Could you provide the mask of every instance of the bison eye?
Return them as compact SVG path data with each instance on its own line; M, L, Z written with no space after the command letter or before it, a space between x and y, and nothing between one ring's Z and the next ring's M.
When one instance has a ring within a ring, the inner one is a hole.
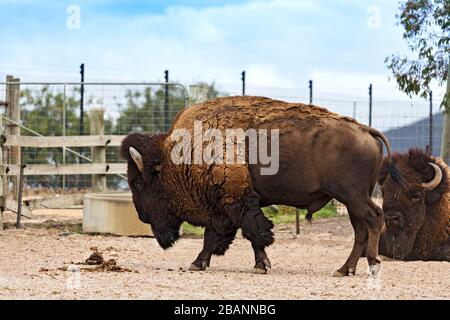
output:
M142 179L135 179L133 183L133 185L136 189L140 191L141 190L143 189L144 184Z
M413 202L417 202L421 200L422 198L422 192L419 190L413 190L412 192L411 190L410 196Z

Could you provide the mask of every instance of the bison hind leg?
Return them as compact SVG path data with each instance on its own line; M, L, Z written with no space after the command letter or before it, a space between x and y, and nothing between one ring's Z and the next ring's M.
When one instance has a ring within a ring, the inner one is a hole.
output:
M251 241L255 256L255 264L254 273L267 273L267 268L271 268L271 265L264 248L270 245L274 242L274 235L272 231L274 224L263 213L260 207L259 200L259 196L253 194L233 205L228 207L228 215L235 225L241 228L243 237Z
M237 232L237 228L230 228L226 234L219 234L216 230L206 227L204 235L204 243L203 248L196 259L189 268L190 271L198 271L205 270L210 264L211 257L213 254L218 255L224 255L233 241Z
M271 245L274 241L274 236L271 229L274 227L273 223L268 218L264 216L261 210L257 211L249 211L243 216L241 225L243 236L246 238L252 243L252 247L254 251L255 259L254 273L261 274L267 273L267 269L271 269L271 264L264 249L267 246Z
M368 196L362 199L358 198L352 199L352 201L346 204L349 211L350 218L355 231L355 242L351 253L343 267L336 271L333 275L348 275L355 272L357 263L365 248L370 271L373 276L377 275L380 269L380 264L381 260L378 256L378 251L379 243L383 221L383 214L381 209Z

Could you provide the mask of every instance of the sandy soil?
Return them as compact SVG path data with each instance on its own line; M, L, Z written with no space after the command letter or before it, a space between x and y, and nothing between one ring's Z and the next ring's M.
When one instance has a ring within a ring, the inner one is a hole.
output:
M312 225L303 222L300 236L294 236L294 225L284 225L276 227L276 242L267 251L272 263L272 268L267 275L252 274L253 256L250 243L239 236L224 257L213 257L211 267L202 273L185 271L202 247L202 239L183 238L171 249L163 251L152 238L137 238L100 235L88 235L79 233L79 211L68 211L58 223L53 222L57 213L49 212L36 215L34 223L27 221L25 229L17 230L11 227L0 232L0 299L7 299L172 299L427 299L431 298L450 299L450 262L412 262L384 261L379 279L369 277L366 259L361 259L356 277L334 278L329 275L344 262L351 249L352 241L352 229L347 217L314 220ZM117 265L130 270L123 272L91 271L92 267L76 264L87 259L96 247L106 259L116 259ZM36 223L38 219L47 223Z

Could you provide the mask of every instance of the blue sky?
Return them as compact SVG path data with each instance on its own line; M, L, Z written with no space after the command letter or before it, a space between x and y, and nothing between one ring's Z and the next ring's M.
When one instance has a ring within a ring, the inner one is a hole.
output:
M314 79L316 87L324 91L339 92L364 96L371 81L377 90L392 98L399 96L395 89L395 83L388 81L389 72L385 69L384 58L391 53L405 51L401 28L395 24L397 1L391 0L352 1L346 0L295 0L205 1L201 0L179 1L118 1L114 0L62 1L0 0L0 78L9 72L19 76L24 80L79 80L78 67L81 62L86 63L86 81L150 81L161 80L165 69L171 70L171 79L187 83L198 81L216 81L222 88L238 91L241 70L247 70L248 85L270 93L267 88L282 95L291 95L298 88L306 88L308 79ZM80 8L80 29L69 29L66 22L72 16L66 11L71 4Z

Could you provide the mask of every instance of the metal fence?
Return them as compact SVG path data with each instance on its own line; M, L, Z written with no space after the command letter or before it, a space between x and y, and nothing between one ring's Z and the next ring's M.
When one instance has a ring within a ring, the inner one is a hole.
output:
M81 135L89 135L89 110L100 108L105 109L105 135L123 135L133 132L164 132L169 128L176 114L188 104L188 92L183 85L176 83L22 83L20 85L20 98L22 135L64 136ZM372 126L384 132L388 136L394 150L403 152L412 147L425 148L430 142L429 101L418 99L409 100L389 99L386 93L373 95L372 106ZM346 92L335 93L339 90L317 88L313 93L313 103L326 107L330 110L352 117L365 124L369 124L369 99L367 95L367 88L362 87ZM85 163L83 157L91 158L91 148L73 148L81 157L58 148L43 149L22 147L22 158L25 163L41 164L54 163ZM26 188L29 192L36 189L42 190L73 189L89 189L91 185L91 175L77 175L63 176L53 175L51 176L28 176L25 182ZM299 89L291 88L258 87L246 85L246 95L260 95L290 101L309 102L311 93L307 87ZM434 156L439 154L442 129L442 114L438 111L439 100L433 100L434 110L432 133L432 148ZM218 84L219 95L241 95L241 84L223 85ZM125 179L112 175L108 175L108 185L109 189L120 189L128 187ZM119 162L118 147L106 147L106 162ZM191 86L189 96L194 96L208 94L208 88L203 85L201 87ZM84 112L82 126L80 123L81 85L84 92L83 106ZM6 101L5 83L0 83L0 101Z
M443 124L443 115L440 109L440 97L435 97L432 101L432 119L430 123L430 101L425 99L401 97L398 91L392 88L374 88L372 99L372 127L376 128L387 135L394 151L405 152L409 149L415 147L426 149L431 144L433 155L439 156L440 152ZM309 103L311 96L313 103L343 115L352 117L364 124L369 125L370 112L369 97L369 84L365 86L344 89L336 88L323 88L316 86L311 92L307 84L302 88L282 88L262 86L252 86L247 84L245 94L250 95L259 95L287 101ZM222 88L221 95L242 95L241 85L237 83L231 84L227 83L223 84L217 84Z
M105 118L105 135L123 135L133 132L165 132L170 126L175 116L179 111L187 106L188 100L187 91L183 85L176 83L30 83L20 82L21 135L64 136L90 135L89 110L100 108L104 110ZM62 148L41 148L21 147L22 162L31 164L65 164L86 163L86 158L91 159L91 148L87 147L70 148L76 153L66 151ZM72 189L90 189L92 180L90 175L53 175L51 176L27 176L25 183L25 190L29 192L36 190L53 192L62 189L68 191ZM123 178L109 174L107 184L110 189L127 188L127 183ZM117 147L106 147L106 162L120 162ZM6 101L6 83L0 83L0 101ZM81 103L81 86L83 86L84 96L83 103ZM81 108L83 108L83 121L80 121ZM2 108L3 114L6 108Z

